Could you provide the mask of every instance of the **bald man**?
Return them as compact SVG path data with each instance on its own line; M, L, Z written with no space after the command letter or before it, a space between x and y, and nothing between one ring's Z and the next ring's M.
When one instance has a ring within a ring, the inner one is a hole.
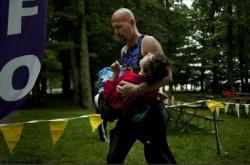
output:
M108 164L122 164L124 161L130 149L137 139L144 144L144 152L147 163L162 164L175 164L176 162L169 148L166 137L166 125L169 119L169 114L162 102L155 102L142 112L133 116L122 116L117 122L115 128L110 131L110 145L107 160ZM129 68L136 72L140 70L139 65L140 60L149 53L154 54L158 52L163 53L160 43L152 36L140 34L137 28L134 15L128 8L121 8L113 13L111 20L115 35L126 45L121 50L121 65L125 68ZM122 93L123 97L127 97L133 95L139 95L154 90L158 89L167 82L172 80L172 74L171 70L168 70L169 76L164 78L163 80L155 85L151 86L146 83L142 83L138 85L130 83L122 80L117 87L118 92ZM138 113L137 108L141 106L139 105L130 111ZM141 116L140 120L133 120L137 115Z

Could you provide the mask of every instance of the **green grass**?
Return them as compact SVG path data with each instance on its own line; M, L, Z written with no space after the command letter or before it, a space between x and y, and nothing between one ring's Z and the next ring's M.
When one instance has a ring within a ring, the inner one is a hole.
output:
M106 164L106 157L109 145L100 141L97 132L92 133L88 118L69 121L64 133L56 145L53 146L50 135L48 122L44 122L31 124L25 124L21 138L12 154L10 154L2 135L0 133L0 163L12 164L16 163L25 164L41 163L52 164ZM215 135L208 133L209 129L208 124L200 120L200 125L204 125L204 129L191 128L192 132L188 132L180 133L180 129L173 127L172 123L168 127L168 141L172 151L178 163L183 164L246 164L250 163L250 157L248 156L250 152L250 130L249 132L250 121L249 117L243 117L238 119L235 115L231 114L224 115L222 112L219 117L224 120L220 128L220 139L223 151L228 152L227 156L223 154L217 155ZM48 105L37 109L22 109L5 118L4 121L13 122L21 122L42 119L52 119L78 116L86 114L93 114L94 110L82 110L78 108L70 108L68 99L59 99L51 98L44 102ZM144 157L143 146L139 141L133 147L129 153L125 163L130 164L146 164ZM113 127L115 123L109 124L109 130ZM203 113L210 113L205 111L200 110ZM196 120L192 123L196 124ZM201 133L194 133L198 131Z

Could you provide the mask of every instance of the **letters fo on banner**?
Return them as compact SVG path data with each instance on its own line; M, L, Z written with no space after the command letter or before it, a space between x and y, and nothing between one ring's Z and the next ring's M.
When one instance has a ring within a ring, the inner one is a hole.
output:
M34 85L40 71L43 59L44 53L46 34L46 10L47 0L4 0L0 2L0 119L14 109L21 105L24 101L26 96L30 91Z

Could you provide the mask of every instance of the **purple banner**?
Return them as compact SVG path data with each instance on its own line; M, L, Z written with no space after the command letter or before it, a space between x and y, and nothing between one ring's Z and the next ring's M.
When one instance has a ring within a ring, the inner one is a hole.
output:
M31 90L34 85L40 71L43 59L46 39L46 10L47 0L0 0L0 119L19 106L24 102L27 95Z

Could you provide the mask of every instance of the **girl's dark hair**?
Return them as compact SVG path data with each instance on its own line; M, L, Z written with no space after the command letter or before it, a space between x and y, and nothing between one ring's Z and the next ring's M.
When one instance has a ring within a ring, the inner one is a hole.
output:
M170 66L169 62L164 54L159 53L152 55L152 58L147 60L143 66L142 67L144 74L144 78L146 82L150 85L153 85L159 82L165 77L170 74L169 73Z

